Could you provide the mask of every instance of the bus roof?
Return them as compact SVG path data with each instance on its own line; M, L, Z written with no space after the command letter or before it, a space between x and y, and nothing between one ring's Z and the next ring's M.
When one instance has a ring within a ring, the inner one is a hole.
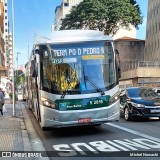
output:
M43 37L37 36L35 38L35 45L38 44L49 44L53 43L54 44L69 43L84 42L91 41L95 41L100 40L98 41L104 40L113 41L113 40L110 36L106 35L103 34L103 32L95 30L59 30L61 31L56 31L52 32L51 36L47 37Z

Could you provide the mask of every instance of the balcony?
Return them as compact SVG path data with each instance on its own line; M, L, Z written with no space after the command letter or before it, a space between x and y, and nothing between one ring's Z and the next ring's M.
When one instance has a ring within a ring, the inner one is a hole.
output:
M3 38L1 36L0 38L0 43L2 50L3 54L5 51L5 43Z
M123 72L128 71L139 68L143 67L144 68L151 68L149 67L155 68L160 67L160 61L155 62L157 61L152 62L154 61L134 61L136 62L132 61L127 61L123 62L122 60L121 65L121 71Z
M146 61L148 62L142 61L144 62L123 62L121 66L121 72L120 85L122 85L136 86L144 84L143 85L155 86L159 84L160 84L160 62Z
M3 13L4 11L4 6L3 3L5 3L0 0L0 9Z
M0 26L3 26L4 24L4 18L3 14L0 14Z

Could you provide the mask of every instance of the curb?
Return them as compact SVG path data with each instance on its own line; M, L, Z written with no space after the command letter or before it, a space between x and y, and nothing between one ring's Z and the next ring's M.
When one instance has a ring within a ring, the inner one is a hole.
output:
M36 152L41 151L45 152L46 151L38 135L35 130L33 125L32 124L29 114L27 112L25 104L22 102L20 103L19 104L19 105L22 117L23 117L23 121L21 122L22 136L23 141L24 151L34 151ZM47 157L42 157L39 159L48 160L50 159ZM37 159L36 157L35 159Z

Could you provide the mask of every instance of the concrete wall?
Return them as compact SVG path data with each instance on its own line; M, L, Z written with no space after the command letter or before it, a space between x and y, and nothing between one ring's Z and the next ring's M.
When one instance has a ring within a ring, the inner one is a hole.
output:
M145 56L145 61L160 61L160 29L160 0L148 0L148 8L147 23L146 40L145 53L144 58Z
M135 61L135 62L139 61L143 61L144 59L144 53L145 41L140 41L142 40L136 41L129 40L131 41L125 40L115 40L115 48L119 51L120 61L123 69L123 65L129 65L129 63Z
M141 67L139 68L127 71L121 73L121 79L119 80L133 79L133 78L142 77L160 77L160 68L156 67L158 68L151 68L143 67L145 68Z

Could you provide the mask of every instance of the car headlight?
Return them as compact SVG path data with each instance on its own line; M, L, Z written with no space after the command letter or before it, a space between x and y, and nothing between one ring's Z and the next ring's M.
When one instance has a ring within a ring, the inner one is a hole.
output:
M110 105L114 103L120 99L120 92L117 92L117 93L113 95L110 99L109 103Z
M141 107L143 108L145 105L141 104L136 104L138 103L131 102L131 103L133 106L138 108Z
M56 107L56 103L54 103L54 102L49 100L45 98L43 98L41 99L42 105L43 105L50 108L54 109L58 108Z

